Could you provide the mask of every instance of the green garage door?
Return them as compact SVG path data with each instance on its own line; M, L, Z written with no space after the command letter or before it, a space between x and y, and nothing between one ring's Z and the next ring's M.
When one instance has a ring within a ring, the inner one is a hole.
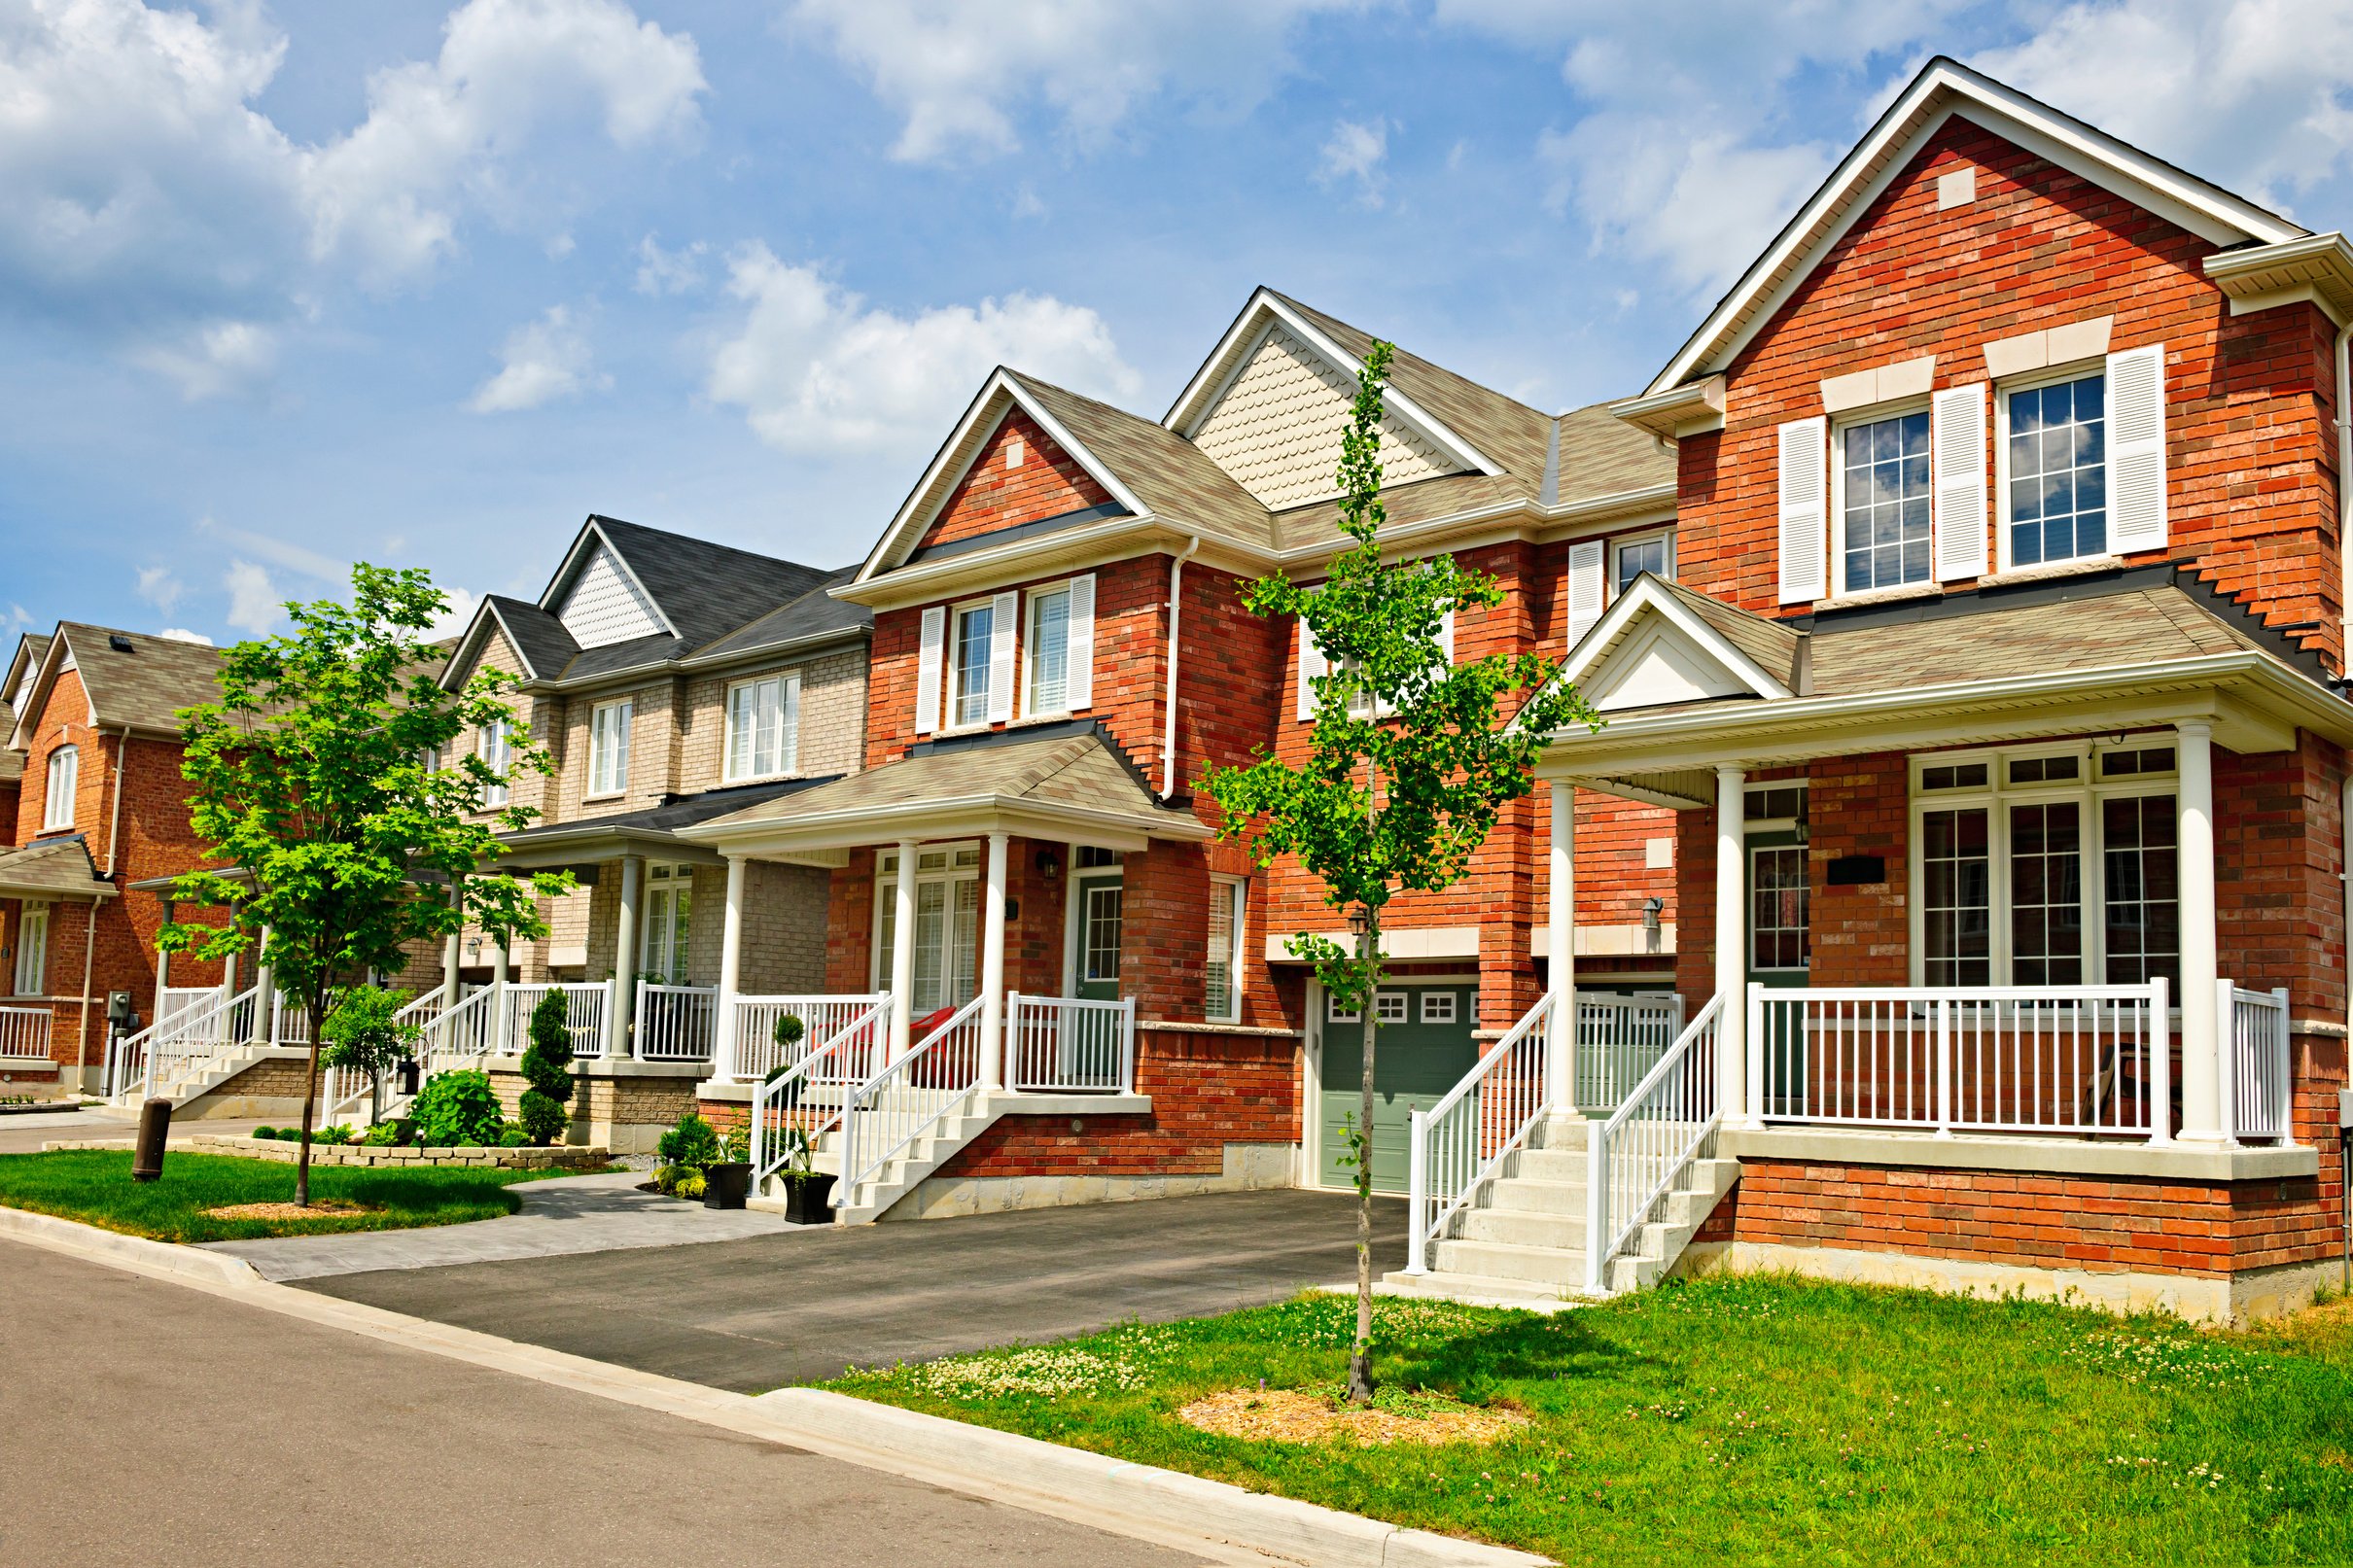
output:
M1385 1011L1378 1029L1373 1132L1373 1184L1376 1191L1402 1194L1408 1185L1411 1112L1431 1107L1474 1066L1479 1053L1472 1036L1477 990L1474 985L1402 986L1384 988ZM1327 1016L1322 1031L1319 1179L1329 1186L1352 1186L1355 1173L1340 1162L1347 1151L1347 1129L1359 1107L1362 1079L1362 1030L1359 1021Z

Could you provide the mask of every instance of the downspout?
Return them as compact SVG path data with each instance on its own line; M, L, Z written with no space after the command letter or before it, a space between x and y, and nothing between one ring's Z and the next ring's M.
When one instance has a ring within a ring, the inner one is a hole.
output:
M1165 801L1174 796L1176 785L1176 752L1179 653L1180 588L1183 565L1199 549L1201 536L1193 535L1183 550L1173 558L1170 573L1168 651L1160 797Z

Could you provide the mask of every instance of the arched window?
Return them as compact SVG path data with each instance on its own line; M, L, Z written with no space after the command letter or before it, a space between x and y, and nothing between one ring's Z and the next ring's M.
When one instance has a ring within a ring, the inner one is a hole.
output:
M75 796L78 781L78 748L69 745L56 749L48 759L42 831L72 827L75 820Z

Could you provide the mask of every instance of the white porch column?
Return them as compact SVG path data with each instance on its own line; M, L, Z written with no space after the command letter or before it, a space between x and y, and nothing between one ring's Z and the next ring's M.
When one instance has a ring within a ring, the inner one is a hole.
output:
M621 871L615 973L605 1023L604 1055L609 1059L633 1055L630 1027L638 964L640 905L643 894L644 858L637 855L623 855L620 862Z
M981 992L979 1083L984 1091L1003 1086L1004 953L1009 837L1005 832L988 834L985 876L980 984Z
M167 951L158 948L157 955L156 989L150 1022L151 1026L161 1021L168 990L171 954ZM176 903L172 900L164 899L160 901L162 923L171 923L176 919ZM93 907L92 921L96 920Z
M1737 766L1717 766L1714 941L1715 989L1723 1003L1718 1035L1718 1103L1727 1126L1752 1127L1758 1125L1744 1080L1747 1063L1745 972L1744 770Z
M894 940L891 977L892 1012L892 1059L903 1056L912 1046L912 974L915 961L916 876L919 842L905 839L897 845L897 875L895 886Z
M1547 1025L1545 1088L1555 1115L1571 1120L1580 1116L1575 1097L1576 993L1574 975L1574 820L1576 792L1574 784L1554 782L1549 787L1550 820L1547 961L1548 983L1554 1005Z
M489 1053L495 1056L506 1052L510 1042L509 1017L511 998L509 987L509 954L505 938L501 936L493 950L492 980L493 995L491 1005Z
M261 930L256 949L256 996L251 1037L272 1046L277 1043L274 975L266 958L270 927L263 925Z
M458 1005L463 996L461 971L463 957L463 916L464 902L461 883L453 878L449 896L451 908L459 914L459 921L445 939L442 958L444 973L442 1010L446 1011Z
M2176 724L2179 762L2178 843L2182 1042L2183 1141L2225 1142L2230 1135L2221 1123L2221 1022L2217 1008L2218 959L2213 819L2211 723L2188 719Z
M718 1037L714 1044L714 1078L732 1082L738 1075L739 1045L736 1014L739 995L743 919L749 861L744 856L730 855L727 860L720 978L716 1011Z

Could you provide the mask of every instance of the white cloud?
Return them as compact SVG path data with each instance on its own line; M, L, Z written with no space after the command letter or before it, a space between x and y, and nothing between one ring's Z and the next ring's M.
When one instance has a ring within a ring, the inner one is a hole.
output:
M20 604L12 603L9 608L9 626L13 629L20 629L32 625L32 618L29 611Z
M469 589L447 584L437 584L446 597L445 609L434 621L425 634L428 640L437 641L461 635L473 619L479 603L479 597Z
M684 293L701 287L704 279L700 263L708 246L700 240L677 250L664 250L650 231L641 240L637 249L638 263L634 285L636 292L657 297Z
M1380 207L1384 200L1389 123L1385 117L1375 117L1369 123L1339 120L1321 150L1317 176L1321 183L1329 185L1353 182L1358 200L1368 207Z
M167 615L185 593L185 586L170 569L158 565L141 569L137 574L136 590L138 596Z
M207 646L215 645L213 638L188 629L168 626L156 635L166 640Z
M198 518L197 533L221 541L241 555L258 557L263 561L337 587L349 582L350 564L302 545L221 523L209 515Z
M288 41L258 4L232 0L197 11L156 9L135 0L0 0L0 298L52 324L72 324L198 398L236 390L267 375L283 329L318 317L328 292L356 278L376 287L417 280L454 248L469 217L518 225L593 200L598 143L627 152L692 134L705 88L693 40L639 20L621 0L469 0L448 17L437 57L377 72L368 82L366 118L347 134L300 144L255 107L284 62ZM561 160L544 157L546 142L566 131Z
M1202 113L1235 115L1256 106L1292 68L1287 44L1299 20L1318 12L1359 9L1363 0L998 0L984 7L962 0L798 0L793 15L865 79L876 95L903 119L893 156L915 162L1001 155L1020 146L1019 116L1034 105L1057 118L1062 133L1082 145L1104 140L1146 101L1168 95Z
M787 265L759 243L732 256L727 293L742 303L742 313L712 358L707 389L714 401L741 407L760 437L783 450L825 455L852 452L901 455L929 451L981 380L999 364L1008 364L1073 390L1115 399L1135 394L1141 380L1121 358L1106 326L1094 310L1046 296L1020 295L901 316L868 304L806 265Z
M282 617L283 597L264 569L250 562L239 560L232 562L224 576L224 584L230 595L230 607L226 618L230 626L251 632L258 636L266 634Z
M509 334L500 351L502 368L479 387L466 406L478 413L529 410L557 399L611 387L613 378L594 371L590 346L583 332L574 324L565 306L559 304Z

